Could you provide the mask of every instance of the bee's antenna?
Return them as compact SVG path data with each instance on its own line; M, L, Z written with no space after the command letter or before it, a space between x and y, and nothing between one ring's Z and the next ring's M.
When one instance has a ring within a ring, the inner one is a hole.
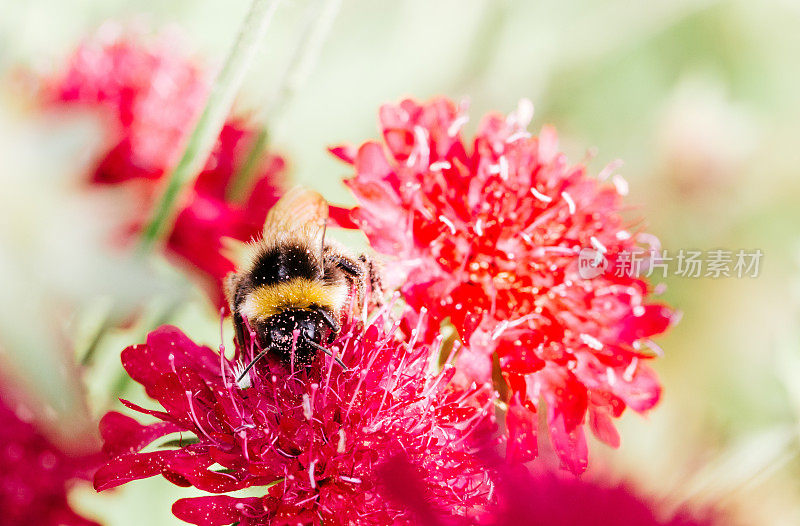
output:
M334 356L330 350L324 347L310 339L305 340L311 345L334 359L344 370L348 370L347 366L344 363L338 356Z
M236 379L236 383L239 384L243 378L247 375L249 371L260 359L266 355L267 351L263 350L248 364Z

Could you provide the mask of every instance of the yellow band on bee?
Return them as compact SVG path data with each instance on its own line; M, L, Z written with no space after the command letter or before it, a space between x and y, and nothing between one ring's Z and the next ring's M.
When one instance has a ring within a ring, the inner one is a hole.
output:
M336 313L343 300L342 294L346 292L342 286L327 284L321 281L296 278L289 281L271 285L261 285L248 294L242 309L243 313L250 319L265 318L289 309L307 309L314 305L328 308Z

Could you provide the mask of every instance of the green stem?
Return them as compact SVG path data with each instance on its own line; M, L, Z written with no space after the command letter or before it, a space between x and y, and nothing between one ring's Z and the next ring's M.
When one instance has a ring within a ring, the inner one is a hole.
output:
M268 141L268 133L266 127L261 127L248 152L245 160L241 167L234 176L227 193L228 200L237 201L243 199L251 181L259 165L262 153L266 148Z
M139 246L142 252L148 252L167 230L173 219L175 206L184 190L200 171L205 163L209 154L230 111L237 93L280 0L253 0L236 41L230 51L222 69L215 81L205 107L186 145L183 155L170 176L165 189L148 224L143 231Z
M112 326L108 319L104 319L97 328L97 330L93 333L85 351L79 362L82 367L85 367L91 365L104 335Z
M248 154L245 162L235 176L228 194L229 198L235 200L242 199L258 166L258 162L268 143L267 121L273 124L279 120L280 114L284 111L292 97L305 83L317 62L341 6L341 0L318 0L309 6L300 37L296 42L287 65L280 76L280 80L270 102L255 117L256 122L260 122L262 127Z
M508 0L491 0L486 6L481 17L481 22L469 46L467 56L467 62L463 67L455 83L455 87L468 93L472 90L471 86L485 75L497 55L504 32L503 31L509 20L510 12L510 6Z
M302 34L295 46L287 66L283 73L278 88L260 121L265 122L267 118L275 120L275 116L286 108L287 103L299 88L303 86L313 70L318 60L325 42L332 28L341 5L341 0L317 0L316 5L310 6Z

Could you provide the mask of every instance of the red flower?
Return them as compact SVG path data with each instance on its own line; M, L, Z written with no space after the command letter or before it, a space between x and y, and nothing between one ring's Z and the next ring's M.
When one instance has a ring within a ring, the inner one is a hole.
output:
M545 471L530 473L522 469L508 467L500 467L502 475L498 477L497 493L499 502L496 509L482 518L481 524L485 526L514 526L528 523L531 517L536 517L536 524L551 526L572 526L576 525L611 526L623 525L638 526L710 526L723 523L714 511L696 512L687 508L666 517L663 512L663 504L653 497L641 494L631 483L603 481L588 477L579 479Z
M53 102L102 109L107 114L112 139L109 150L99 163L91 181L98 183L117 183L133 179L158 179L171 169L178 160L187 134L204 103L210 87L209 78L184 52L180 41L170 34L148 40L139 35L125 35L120 26L110 23L103 26L94 37L84 42L71 57L64 72L47 84L46 97Z
M397 325L387 329L385 316L366 326L349 320L331 347L349 367L346 371L322 353L311 368L294 371L275 363L260 363L249 373L248 388L237 387L235 380L238 364L192 342L175 327L163 327L150 334L146 345L132 346L122 353L123 366L164 409L146 410L123 400L125 406L158 418L161 422L147 426L113 411L100 422L106 451L114 457L95 476L95 486L99 491L134 480L161 474L175 484L197 488L215 494L251 487L263 487L265 495L243 498L220 495L177 500L172 513L190 523L209 526L236 523L244 525L311 524L416 524L412 514L386 497L377 472L398 455L408 459L438 508L454 516L473 513L489 500L490 484L468 453L473 444L492 433L491 402L482 389L460 390L451 385L454 369L448 365L438 374L429 373L430 347L395 339ZM180 447L142 452L143 448L166 434L181 432ZM239 352L244 361L250 360L252 352Z
M343 146L331 152L354 166L355 176L347 182L360 204L350 215L376 249L397 259L393 266L408 269L400 287L409 306L429 309L429 335L438 333L438 325L448 317L467 346L459 357L459 369L467 376L484 382L491 377L493 352L498 358L508 393L509 456L525 461L537 455L536 425L540 398L546 402L550 436L564 466L577 474L587 466L587 449L583 428L587 419L597 438L615 447L620 441L612 422L628 406L640 413L651 409L660 397L660 386L653 371L643 363L653 355L646 351L650 337L665 331L672 321L673 312L663 305L647 302L648 284L641 279L608 273L586 280L578 273L578 251L589 246L612 254L634 249L637 236L629 232L620 214L621 192L613 185L588 177L583 166L571 166L558 150L556 133L545 127L539 137L531 137L525 128L533 112L528 103L507 118L490 113L482 122L472 144L463 139L460 130L467 119L464 109L443 98L422 105L410 100L380 108L383 142L368 141L357 150Z
M100 463L97 455L74 451L62 447L43 433L33 422L33 414L25 404L13 398L8 390L4 389L0 401L0 488L0 524L7 526L39 525L44 526L98 526L95 522L79 516L70 506L67 500L67 493L74 484L82 480L90 480L92 471Z
M69 61L65 72L49 82L45 95L50 103L60 106L82 106L101 110L108 118L111 141L90 179L94 184L115 184L139 180L134 197L142 203L135 230L149 217L149 210L161 187L159 180L173 169L205 101L210 87L209 76L182 49L179 41L167 34L153 39L123 34L119 27L110 24L103 27L96 37L82 44ZM242 120L231 120L226 123L206 164L182 206L167 245L169 253L176 256L195 272L199 271L212 299L217 306L226 306L222 291L222 278L235 267L222 252L224 236L246 241L260 232L268 210L279 196L283 178L284 160L273 155L259 160L254 183L243 200L230 196L234 176L240 171L256 139L257 131Z
M482 526L516 526L522 524L531 524L551 526L575 526L580 525L611 526L710 526L723 523L719 511L712 508L701 510L683 506L675 512L667 513L666 504L653 496L644 494L629 482L610 482L594 476L575 477L538 468L530 471L521 465L505 463L492 451L482 451L476 455L484 460L487 471L491 473L494 484L494 498L491 504L475 518L468 520L443 518L430 509L430 498L416 476L410 463L400 459L393 461L381 472L385 484L398 503L416 511L421 526L464 526L478 524Z

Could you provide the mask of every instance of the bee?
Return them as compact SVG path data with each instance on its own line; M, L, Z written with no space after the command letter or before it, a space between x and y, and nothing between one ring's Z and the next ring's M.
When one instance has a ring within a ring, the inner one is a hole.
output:
M226 277L224 287L232 315L237 343L242 348L250 341L245 338L253 334L260 352L239 375L239 382L258 360L268 353L282 362L302 366L310 366L319 351L332 355L324 346L341 330L339 324L344 308L355 293L359 306L365 301L367 288L371 287L372 297L380 297L381 287L375 263L365 255L353 257L337 243L325 238L328 216L328 204L319 193L296 186L284 195L268 212L261 238L251 242L239 268Z

